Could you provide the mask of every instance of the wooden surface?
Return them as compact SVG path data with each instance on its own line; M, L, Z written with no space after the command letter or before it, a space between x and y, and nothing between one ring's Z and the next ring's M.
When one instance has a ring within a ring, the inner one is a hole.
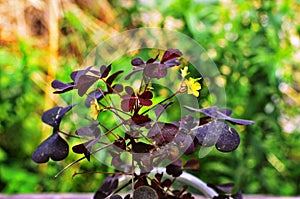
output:
M93 194L74 194L70 193L72 194L22 194L6 195L0 194L0 199L93 199ZM272 196L256 195L247 195L243 197L245 198L243 199L300 199L300 195L299 197L276 197ZM196 197L196 199L206 199L203 197Z

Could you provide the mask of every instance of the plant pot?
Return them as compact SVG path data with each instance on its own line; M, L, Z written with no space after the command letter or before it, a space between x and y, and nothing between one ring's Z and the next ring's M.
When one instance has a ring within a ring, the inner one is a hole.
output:
M197 190L205 197L210 199L214 197L214 196L218 196L217 192L200 179L189 173L185 172L183 172L178 178L177 176L177 181L184 184ZM137 188L132 195L133 195L133 199L154 199L158 198L157 194L156 194L155 190L148 186L142 186L138 188ZM156 168L150 173L154 174L159 173L164 173L162 174L166 177L170 176L166 173L166 168ZM130 178L127 176L121 176L119 180L120 182L128 180Z

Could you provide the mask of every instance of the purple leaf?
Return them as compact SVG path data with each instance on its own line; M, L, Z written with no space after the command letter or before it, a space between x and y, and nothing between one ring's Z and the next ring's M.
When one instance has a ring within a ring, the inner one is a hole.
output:
M219 109L215 106L209 107L210 108L199 109L191 108L193 107L183 106L187 109L194 112L200 112L212 118L215 118L221 120L225 120L229 122L234 124L247 125L253 125L254 123L253 121L249 120L237 119L229 117L229 116L231 113L231 111L229 110L224 109L218 110Z
M83 96L92 85L98 80L99 80L99 78L94 76L86 75L81 75L79 79L78 80L77 86L78 88L78 94L79 96Z
M85 101L85 106L89 108L92 101L94 101L95 98L98 101L104 97L105 92L100 90L95 90L91 92L90 92L87 97Z
M114 149L116 149L118 151L126 150L126 144L125 139L121 138L120 138L114 141Z
M155 175L155 179L156 178L158 182L161 182L163 175L163 173L156 173Z
M151 58L147 60L146 64L152 63L156 61L159 55L158 53L155 58Z
M200 126L196 128L192 131L194 135L197 139L200 145L207 147L209 147L215 145L224 130L224 128L229 127L224 123L216 120Z
M131 118L132 120L136 125L143 126L150 122L151 120L148 115L144 115L134 114Z
M80 70L72 72L70 76L71 78L75 83L77 86L77 82L81 75L84 75L88 73L92 67L91 65L90 67L89 67L84 70Z
M106 78L111 70L111 64L106 67L105 64L104 66L103 64L100 68L100 78Z
M136 97L134 95L130 96L128 95L122 96L123 100L121 102L121 109L126 112L132 112L134 108L136 100Z
M88 151L83 143L76 145L72 147L72 151L75 153L79 154L86 153Z
M187 109L194 112L200 112L208 116L213 118L217 117L217 106L213 106L208 108L198 109L191 107L187 106L183 106Z
M149 77L151 78L155 78L159 79L166 76L167 74L167 68L169 68L165 65L163 64L153 63L151 64L147 64L144 70L145 73L144 74Z
M112 174L114 175L109 176L105 179L103 183L97 191L95 195L94 194L94 199L104 199L108 196L117 188L119 183L119 179L118 179L120 175L116 174Z
M155 123L151 129L149 131L147 137L148 137L154 140L158 145L162 145L162 144L171 142L175 137L178 132L178 127L172 124L168 123L157 122L159 123Z
M183 150L184 150L184 154L187 155L188 155L194 152L195 150L193 139L189 134L183 133L178 133L175 138L174 141L179 147L180 145L180 149Z
M58 80L53 80L51 84L54 89L60 89L56 91L53 93L58 94L63 93L74 89L75 87L74 83L72 82L68 83L64 83Z
M238 134L235 129L232 128L226 125L227 127L224 126L223 131L223 132L220 136L215 146L216 146L217 150L221 151L222 152L230 152L234 150L238 147L240 142L240 138Z
M165 52L160 63L165 64L163 63L174 58L177 58L183 55L182 54L178 49L169 48L171 49L169 49L166 51Z
M233 199L243 199L242 193L240 189L237 191L238 192L232 195Z
M226 194L230 194L233 190L235 185L233 184L235 183L226 183L224 184L217 185L213 184L208 184L208 186L212 187L214 189L218 192L224 193Z
M216 120L214 120L210 122L200 126L195 129L193 129L193 133L196 137L200 145L207 147L215 145L218 150L222 152L229 152L235 150L238 146L240 142L240 138L237 132L232 128L223 122Z
M233 124L248 125L253 125L254 123L255 122L250 120L238 119L232 118L228 117L230 118L226 118L227 121Z
M232 111L228 109L219 109L218 111L228 116L230 116L232 113Z
M129 80L132 75L140 71L144 70L145 69L141 67L140 67L133 69L125 78L125 80Z
M169 68L175 66L177 66L181 64L181 62L179 62L177 58L176 58L169 60L164 63L164 65L165 65Z
M150 106L152 105L152 101L150 100L153 96L152 92L150 91L144 91L142 94L138 95L138 97L140 104L146 106Z
M112 93L113 91L111 88L111 86L113 82L118 76L119 75L124 71L118 71L108 77L106 81L108 92L108 93Z
M192 158L188 160L183 167L184 169L193 170L198 170L200 166L199 162L196 158Z
M190 133L188 132L197 125L197 121L190 115L187 115L183 116L180 120L180 128L186 132L186 133Z
M88 142L84 144L84 143L79 144L72 147L72 151L75 153L80 154L84 154L87 160L90 161L90 155L91 155L89 151L86 147L86 145Z
M99 128L98 129L98 124L93 124L89 126L85 126L80 128L76 130L75 134L81 136L95 137L95 138L100 136L101 132Z
M71 105L64 108L65 107L55 107L51 109L50 109L43 113L42 117L42 121L47 124L51 126L56 130L59 128L59 123L60 125L61 120L65 113L66 113L76 105Z
M110 199L123 199L120 195L116 194L115 194L111 196Z
M57 132L53 132L53 134L41 143L34 152L32 156L32 160L37 163L45 163L49 161L49 157L50 158L55 161L59 161L64 159L68 156L69 148L68 144L65 140L61 138Z
M150 153L148 152L154 148L155 147L151 145L143 142L131 142L132 146L132 151L135 153Z
M116 84L113 86L114 92L115 92L119 93L123 91L123 85L121 84Z
M134 91L132 87L128 86L127 87L126 85L125 90L128 95L130 95L134 94Z
M193 139L192 142L188 142L191 144L190 145L184 152L185 155L189 155L193 153L194 153L195 149L195 145L193 141ZM191 137L189 138L192 139Z
M139 66L145 63L144 62L141 58L136 58L132 60L131 63L133 66Z
M157 106L154 111L155 111L156 117L157 120L166 109L169 105L173 104L173 101L170 101L170 102L163 104Z
M174 177L179 177L182 173L182 162L181 160L177 160L167 166L166 169L167 174L172 175Z
M112 155L112 159L111 164L112 166L117 167L121 166L122 162L123 163L120 157L120 155Z

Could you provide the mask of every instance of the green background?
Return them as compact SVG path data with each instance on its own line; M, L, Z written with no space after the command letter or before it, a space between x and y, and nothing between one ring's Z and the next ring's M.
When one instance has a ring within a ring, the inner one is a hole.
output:
M300 195L300 130L299 126L300 84L300 14L300 2L295 0L270 1L266 0L242 1L225 0L221 1L208 0L124 1L84 1L78 0L73 3L63 1L39 1L35 4L25 1L0 2L1 13L0 68L0 190L4 193L58 192L94 192L99 186L105 176L99 174L79 175L72 179L72 174L76 171L113 171L93 159L91 163L85 161L73 167L55 180L54 175L69 163L81 156L72 154L65 160L59 163L51 161L45 165L37 165L31 161L31 155L37 145L51 133L51 129L42 124L40 117L45 110L55 105L65 106L72 100L70 95L64 94L60 96L53 95L49 83L56 78L66 82L70 80L68 74L82 63L85 57L97 44L118 32L141 27L159 27L181 32L194 39L205 49L222 74L215 80L226 89L227 107L233 110L234 117L255 120L255 125L248 127L236 127L242 139L239 148L232 153L224 154L215 150L200 160L200 171L192 173L208 182L219 183L234 182L246 194ZM74 125L64 119L62 128L66 131L72 131ZM57 19L50 14L51 5L57 13Z

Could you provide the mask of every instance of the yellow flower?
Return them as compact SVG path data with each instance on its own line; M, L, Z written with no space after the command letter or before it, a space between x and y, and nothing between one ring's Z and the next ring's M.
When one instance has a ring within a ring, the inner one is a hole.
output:
M181 74L182 78L184 78L189 74L188 69L188 67L186 66L182 69L181 70Z
M196 97L200 96L199 95L199 91L201 88L201 86L199 82L196 81L200 79L198 78L199 79L195 79L191 77L190 78L184 81L188 89L188 94L192 94Z
M100 108L98 103L96 99L95 98L92 102L91 100L90 106L91 110L90 108L90 113L89 113L91 117L95 120L97 119L100 112Z

